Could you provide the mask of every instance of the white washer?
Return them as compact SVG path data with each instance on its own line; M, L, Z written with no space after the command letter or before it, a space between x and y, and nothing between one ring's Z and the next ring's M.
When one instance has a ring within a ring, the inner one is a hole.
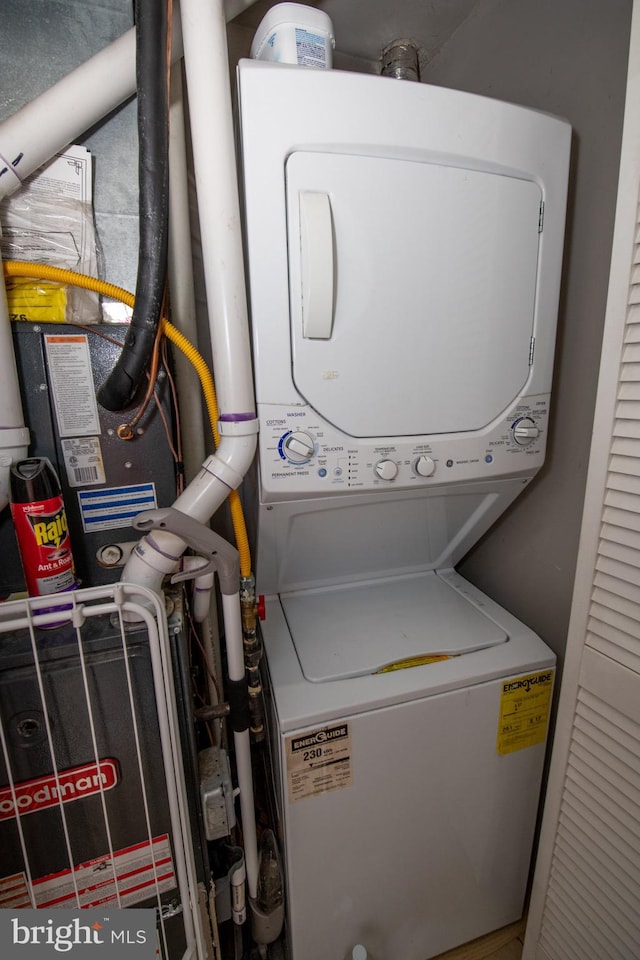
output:
M538 678L530 694L545 711L553 680L554 657L540 639L452 572L441 577L430 572L402 581L363 587L364 592L390 591L438 594L442 606L455 606L465 634L454 638L464 644L481 637L492 646L440 662L387 673L318 680L318 663L329 672L364 670L362 637L351 630L335 629L330 617L314 624L324 636L323 655L292 639L287 601L268 600L264 635L268 659L271 709L270 739L285 850L288 897L288 935L294 960L346 959L355 945L362 942L372 958L422 960L521 918L544 759L546 725L537 721L535 737L523 732L523 748L500 754L497 750L502 703L509 704L503 685ZM524 695L516 701L532 716ZM374 628L371 636L374 647L382 635ZM401 638L384 635L391 645ZM470 632L467 618L475 620Z
M533 111L448 90L383 78L244 61L239 66L239 96L256 390L260 420L258 506L255 526L258 590L268 595L264 635L272 755L287 878L288 939L293 960L345 960L360 943L375 960L423 960L521 916L541 778L554 657L539 638L458 575L453 568L536 474L544 459L562 248L570 133L567 123Z

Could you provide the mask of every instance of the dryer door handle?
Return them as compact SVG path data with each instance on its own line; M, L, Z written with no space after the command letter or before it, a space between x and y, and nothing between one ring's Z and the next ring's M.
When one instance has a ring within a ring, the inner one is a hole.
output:
M325 193L301 191L299 195L300 221L302 317L303 325L303 337L310 339L331 339L334 311L334 235L329 195Z

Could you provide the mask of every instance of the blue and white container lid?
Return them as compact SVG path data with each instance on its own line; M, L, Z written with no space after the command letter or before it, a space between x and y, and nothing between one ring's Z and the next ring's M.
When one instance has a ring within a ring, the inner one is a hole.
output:
M332 22L329 16L321 10L301 4L285 2L274 5L267 13L259 25L252 43L250 54L252 59L293 64L300 66L322 69L332 69L332 53L335 42Z

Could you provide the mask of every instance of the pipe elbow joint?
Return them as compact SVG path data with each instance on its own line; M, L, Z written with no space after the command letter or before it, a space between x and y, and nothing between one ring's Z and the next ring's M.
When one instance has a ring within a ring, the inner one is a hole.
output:
M235 421L220 420L218 424L221 441L216 453L208 459L204 466L209 472L215 476L231 489L237 489L240 485L253 460L256 451L259 422L255 417L249 420Z
M171 534L157 533L155 535L149 534L141 539L136 545L123 569L121 580L139 586L145 587L158 595L162 594L162 583L165 576L175 571L179 563L181 555L186 548L186 544Z

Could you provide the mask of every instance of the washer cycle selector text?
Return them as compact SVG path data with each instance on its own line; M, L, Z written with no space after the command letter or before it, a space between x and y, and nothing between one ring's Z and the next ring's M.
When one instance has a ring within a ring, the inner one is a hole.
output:
M390 481L395 479L398 473L398 465L394 460L384 459L376 463L374 470L376 475L380 478L384 480Z
M513 439L519 446L526 446L530 444L538 438L540 431L534 421L529 417L521 417L512 424L512 433Z
M296 431L285 435L282 439L280 444L282 455L291 462L297 464L306 462L312 457L315 447L314 439L310 434L300 431Z

